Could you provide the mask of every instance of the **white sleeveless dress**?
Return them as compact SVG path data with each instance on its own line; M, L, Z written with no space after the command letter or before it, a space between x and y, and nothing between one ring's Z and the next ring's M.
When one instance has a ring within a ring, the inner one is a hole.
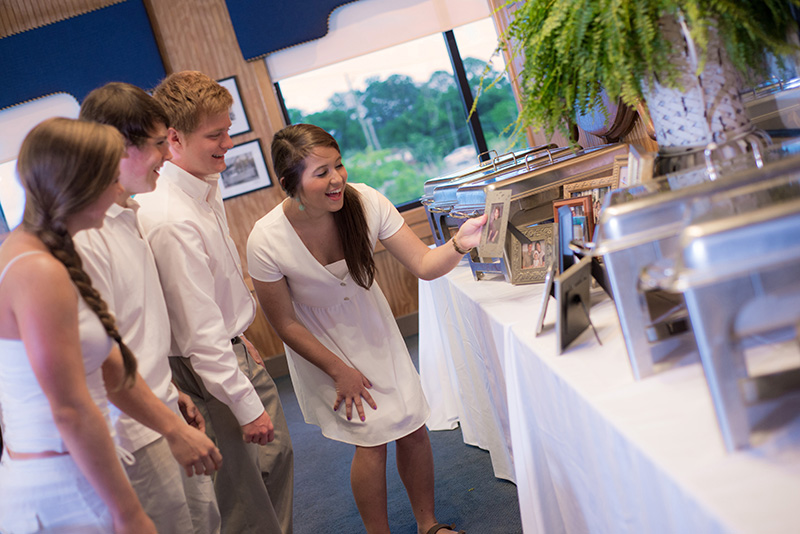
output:
M286 278L297 317L320 342L348 365L361 371L372 383L370 393L378 407L375 411L364 402L366 421L360 421L354 406L352 420L347 420L343 403L336 413L332 409L336 394L333 380L325 373L285 345L290 374L305 422L320 426L323 435L331 439L361 446L376 446L404 437L424 425L430 412L419 378L385 296L375 282L369 290L356 285L349 273L344 259L323 267L309 252L278 205L256 223L248 239L247 254L249 273L253 279L270 282ZM368 226L370 243L374 249L377 240L390 237L402 228L405 221L388 199L371 187L356 183L351 185L361 194Z
M83 475L69 454L44 459L12 460L4 450L0 471L0 530L3 534L60 533L111 533L113 529L109 511ZM29 453L48 451L66 452L67 448L55 425L49 403L34 374L21 339L0 339L0 415L4 444L14 452ZM112 342L98 318L79 295L78 302L78 313L80 337L87 382L91 396L105 417L110 432L114 432L108 414L108 404L101 368L110 351ZM0 275L0 285L11 267L26 256L44 252L27 252L12 259Z

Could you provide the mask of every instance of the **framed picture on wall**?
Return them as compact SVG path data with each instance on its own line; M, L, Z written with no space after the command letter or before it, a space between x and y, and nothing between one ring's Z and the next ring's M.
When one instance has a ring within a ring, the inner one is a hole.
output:
M229 198L247 193L259 189L271 186L272 184L259 139L256 139L236 146L229 150L225 156L227 167L222 173L219 185L223 199Z
M238 85L235 75L218 81L218 83L227 89L233 98L233 104L230 111L230 116L232 124L228 134L231 136L239 135L251 131L251 127L248 120L239 91Z

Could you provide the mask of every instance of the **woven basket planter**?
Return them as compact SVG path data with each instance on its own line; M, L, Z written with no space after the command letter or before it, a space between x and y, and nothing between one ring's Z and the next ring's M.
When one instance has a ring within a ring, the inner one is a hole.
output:
M765 134L756 131L745 112L745 107L740 97L741 80L715 30L710 28L704 69L698 76L697 71L698 60L686 26L677 17L663 17L660 22L663 33L674 45L671 61L679 70L679 89L663 87L656 76L655 84L643 88L659 146L659 156L656 170L659 175L702 164L707 160L706 150L710 147L715 151L715 157L727 159L754 149L762 149L769 141Z

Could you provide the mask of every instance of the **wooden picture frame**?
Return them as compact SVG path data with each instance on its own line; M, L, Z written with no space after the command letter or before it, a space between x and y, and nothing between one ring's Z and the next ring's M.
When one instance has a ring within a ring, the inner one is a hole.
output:
M552 223L547 223L518 229L531 243L523 243L513 234L509 234L508 264L511 275L511 283L515 285L545 282L549 265L555 261L557 250L556 225ZM538 245L540 254L538 258L533 258Z
M619 187L618 177L613 175L597 179L565 184L563 191L563 199L569 199L584 196L591 196L593 204L593 215L595 221L599 220L599 214L605 194Z
M230 110L231 126L228 133L231 137L250 132L251 128L241 97L236 76L232 76L218 81L218 83L227 89L233 98L233 104Z
M219 185L223 200L273 185L266 163L259 138L236 146L229 150L225 156L227 167L221 174Z
M594 216L593 201L591 195L582 196L559 200L553 202L554 222L559 224L558 208L562 206L569 206L573 214L573 221L578 217L584 217L585 223L584 228L585 232L583 238L587 242L592 240L594 233L595 221Z

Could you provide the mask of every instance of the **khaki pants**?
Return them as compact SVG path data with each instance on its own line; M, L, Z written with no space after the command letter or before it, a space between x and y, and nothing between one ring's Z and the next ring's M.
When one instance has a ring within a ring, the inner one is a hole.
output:
M240 368L251 381L274 425L275 440L265 446L244 443L240 425L229 408L210 394L192 368L188 358L170 357L173 376L179 388L192 398L206 420L206 432L223 454L223 465L213 478L222 521L222 534L292 534L293 478L293 451L287 425L276 386L266 370L254 361L242 343L233 344Z
M124 466L133 487L146 513L153 521L159 534L218 534L220 530L220 518L211 478L203 475L186 476L184 470L174 458L164 436L137 450L133 454L136 461L133 465Z

